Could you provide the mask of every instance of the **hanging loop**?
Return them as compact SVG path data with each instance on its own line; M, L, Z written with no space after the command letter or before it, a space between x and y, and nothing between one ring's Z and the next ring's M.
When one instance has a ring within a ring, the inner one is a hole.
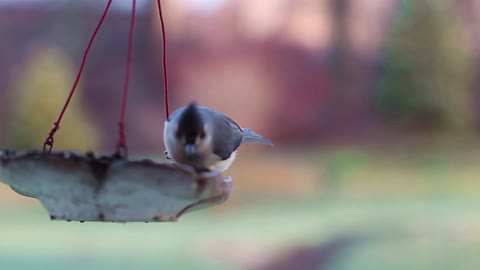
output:
M43 146L43 151L47 153L50 153L53 147L54 143L54 136L56 132L57 132L59 128L59 124L58 122L54 122L54 126L49 133L48 137L46 139Z

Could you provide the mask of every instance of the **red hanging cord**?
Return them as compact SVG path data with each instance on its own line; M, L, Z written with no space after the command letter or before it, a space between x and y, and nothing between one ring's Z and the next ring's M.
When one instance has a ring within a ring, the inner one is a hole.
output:
M125 156L129 153L128 152L126 141L125 130L125 119L128 97L130 77L131 77L132 58L133 52L134 34L135 28L136 6L136 0L132 0L132 7L130 23L130 27L128 37L127 61L126 68L124 86L123 90L121 108L120 115L120 119L118 125L119 130L117 148L116 153Z
M45 141L43 146L43 150L46 151L51 152L54 142L54 134L58 131L60 127L60 123L67 108L73 96L81 76L83 72L88 55L93 43L100 28L103 23L106 16L108 12L112 2L112 0L109 0L103 13L90 39L86 49L84 53L80 67L73 85L71 89L70 93L66 101L56 122L54 122L54 126L49 133Z
M166 34L164 21L162 13L161 2L160 0L157 0L158 11L160 19L162 33L163 57L163 67L164 83L165 103L166 117L168 120L169 116L168 87L167 67L166 56Z

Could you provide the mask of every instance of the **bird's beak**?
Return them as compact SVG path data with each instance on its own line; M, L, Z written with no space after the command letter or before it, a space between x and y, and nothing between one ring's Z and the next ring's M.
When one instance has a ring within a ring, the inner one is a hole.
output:
M186 145L185 146L185 152L187 157L190 158L194 158L196 156L197 148L196 150L196 145L194 144L188 144Z

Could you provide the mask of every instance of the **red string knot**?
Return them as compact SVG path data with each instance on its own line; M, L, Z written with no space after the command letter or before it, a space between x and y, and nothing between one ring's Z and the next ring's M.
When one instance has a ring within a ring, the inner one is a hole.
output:
M50 153L53 147L54 141L54 137L55 133L59 130L60 127L58 122L54 122L54 126L49 133L49 134L44 143L43 150L45 152L46 152Z

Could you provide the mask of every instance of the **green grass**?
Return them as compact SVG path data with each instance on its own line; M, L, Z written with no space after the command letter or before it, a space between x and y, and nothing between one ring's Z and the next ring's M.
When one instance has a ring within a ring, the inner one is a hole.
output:
M250 269L263 261L269 260L303 246L320 245L338 237L355 236L361 239L334 256L329 269L340 270L369 269L373 270L394 269L477 269L480 259L477 255L480 248L480 199L479 193L480 155L437 154L431 155L382 155L353 150L346 150L327 154L308 161L319 166L330 183L317 196L299 199L274 197L260 198L254 195L237 199L237 205L230 201L214 208L187 214L176 223L122 224L50 221L43 208L0 208L0 269L28 270L49 269L95 270L100 269L185 269L239 270Z
M365 241L351 247L334 260L335 269L455 269L446 267L460 261L467 267L480 264L480 258L473 256L480 246L480 217L477 213L480 208L480 202L436 199L403 201L334 200L312 200L245 205L239 208L220 213L210 210L187 214L178 223L123 224L81 223L54 221L49 221L43 210L0 211L0 228L2 240L0 244L0 269L172 269L241 269L250 263L237 259L250 249L257 250L268 255L275 251L283 251L303 245L314 245L342 235L366 236Z

